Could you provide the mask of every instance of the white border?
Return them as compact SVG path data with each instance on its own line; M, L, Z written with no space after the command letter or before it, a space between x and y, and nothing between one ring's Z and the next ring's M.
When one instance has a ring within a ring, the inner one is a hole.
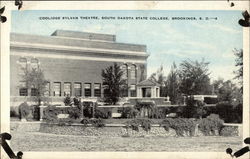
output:
M234 7L230 7L229 3L226 1L199 1L201 2L193 1L122 1L118 2L110 1L99 1L93 2L87 1L83 2L71 1L24 1L23 6L21 10L150 10L148 9L157 10L242 10L249 10L249 1L233 1L235 5ZM38 159L63 158L67 159L86 158L104 158L102 159L111 158L115 158L119 159L128 158L176 158L186 158L184 159L193 158L230 158L230 156L224 152L218 153L213 152L209 153L205 152L24 152L23 159ZM9 87L9 37L11 22L11 10L17 10L17 7L14 5L15 1L0 1L0 7L5 6L5 11L3 15L9 19L6 23L0 24L1 46L0 48L1 52L1 132L9 132L9 99L10 94ZM249 96L249 32L249 28L243 28L244 40L243 39L244 60L244 92L243 99L244 103L243 112L243 138L250 136L249 125L250 127L249 118L250 111ZM5 153L1 150L1 158L7 158ZM248 154L240 158L249 158Z

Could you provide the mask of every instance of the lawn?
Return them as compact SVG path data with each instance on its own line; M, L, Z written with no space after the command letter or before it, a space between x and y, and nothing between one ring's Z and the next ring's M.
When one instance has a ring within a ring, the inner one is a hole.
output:
M165 151L170 152L177 151L208 151L225 152L226 148L230 147L234 150L241 148L241 137L227 137L215 136L193 137L137 137L139 138L131 137L89 137L69 135L58 135L35 132L17 133L19 132L11 132L12 136L11 142L11 146L14 151Z

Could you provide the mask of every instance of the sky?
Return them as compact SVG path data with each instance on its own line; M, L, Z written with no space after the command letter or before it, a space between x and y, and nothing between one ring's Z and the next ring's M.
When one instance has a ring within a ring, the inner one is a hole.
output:
M209 63L210 77L212 81L222 77L225 80L232 80L235 76L234 71L236 71L234 49L242 49L243 45L243 40L242 27L238 24L238 20L242 18L241 11L179 11L157 10L125 10L105 10L53 11L44 10L42 11L12 11L12 28L11 32L49 36L57 29L109 34L115 34L117 42L128 43L142 44L147 46L147 51L150 55L147 61L148 76L157 71L162 64L166 76L169 72L174 61L177 66L184 60L188 59L201 61L203 59ZM135 17L168 17L170 20L135 20ZM83 20L79 18L81 16L98 16L99 20ZM197 20L172 20L172 17L195 17ZM40 20L39 17L53 17L61 17L61 20ZM118 20L117 17L134 17L134 20ZM62 17L78 17L78 20L62 20ZM116 17L116 20L105 20L100 17ZM211 18L206 21L206 17ZM201 16L202 20L199 19Z

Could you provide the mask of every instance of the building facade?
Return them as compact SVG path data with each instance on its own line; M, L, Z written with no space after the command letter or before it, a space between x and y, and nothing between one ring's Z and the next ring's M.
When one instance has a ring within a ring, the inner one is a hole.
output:
M31 100L36 93L35 89L26 89L23 79L24 70L29 69L41 69L44 73L45 79L49 81L46 86L46 90L45 95L53 102L62 102L66 95L81 97L84 99L94 99L103 97L104 90L102 84L101 71L116 62L122 69L124 73L123 78L127 79L128 89L124 94L124 96L133 97L137 97L137 83L146 79L146 66L148 55L145 45L121 43L117 42L115 35L58 30L57 30L50 36L43 36L11 33L10 48L10 82L11 106L16 106L25 100Z

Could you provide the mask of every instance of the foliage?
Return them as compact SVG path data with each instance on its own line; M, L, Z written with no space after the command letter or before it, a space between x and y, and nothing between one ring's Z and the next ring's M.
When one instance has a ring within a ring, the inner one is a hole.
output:
M19 111L19 107L12 107L11 105L10 110L10 117L19 117L20 119Z
M72 100L70 96L68 95L67 95L64 100L65 107L66 106L70 106L72 104Z
M150 132L151 126L152 121L149 119L141 118L139 119L134 119L126 122L125 125L126 129L130 128L135 131L139 132L139 127L140 125L143 129L143 130L148 132L149 130Z
M121 115L122 118L135 118L137 116L138 112L138 110L132 107L126 107L124 108L123 109Z
M186 132L189 132L190 137L191 136L195 135L194 134L196 123L196 121L192 119L182 118L174 118L176 119L170 118L166 118L168 119L164 119L160 125L165 128L166 131L169 131L169 128L171 128L175 130L176 131L176 135L179 136L184 136L185 131Z
M73 101L74 106L80 107L81 106L81 102L79 98L75 97L74 96Z
M80 111L82 110L77 107L70 107L70 110L69 108L67 113L69 114L69 118L76 119L77 119L81 118L82 112Z
M239 70L235 71L236 77L234 77L240 80L241 89L240 89L242 93L243 91L243 51L242 49L238 50L236 49L235 48L234 53L236 57L235 62L235 66L239 68L237 69Z
M32 105L31 107L32 111L32 115L33 119L38 120L40 119L40 109L38 105Z
M220 132L220 135L223 136L238 136L238 131L237 127L234 127L230 126L232 127L227 126L225 127L223 127Z
M23 102L25 103L21 103L19 106L19 114L21 119L24 119L22 118L26 119L29 115L31 112L30 106L26 103L28 102Z
M58 124L59 126L72 125L72 123L73 123L76 121L71 118L61 118L63 119L58 119Z
M104 120L99 118L97 119L89 119L85 118L80 122L83 124L85 125L83 126L87 126L87 124L90 124L95 127L99 128L100 127L104 127L105 125Z
M93 117L93 108L91 106L91 102L83 102L83 116L86 117L90 118Z
M229 80L225 81L224 80L219 78L219 79L214 81L213 83L214 93L218 95L218 99L219 101L223 101L232 103L237 101L238 103L242 103L242 93L240 92L240 88L239 88Z
M160 84L160 96L162 97L164 96L165 98L166 94L165 84L164 84L166 80L166 78L163 73L163 66L161 65L159 69L158 69L156 73L150 74L152 75L148 78L155 82Z
M218 117L220 116L216 114L210 114L207 118L203 118L203 119L199 121L199 129L205 134L203 135L208 135L213 134L211 135L216 135L216 131L220 132L220 131L223 126L224 121Z
M126 86L126 80L124 79L122 79L123 72L117 64L118 63L114 63L114 65L112 66L107 67L105 70L102 70L103 85L105 90L104 101L110 104L111 104L115 105L118 101L121 94L121 90Z
M60 110L56 108L56 106L49 105L49 106L45 108L44 113L44 118L46 122L57 122L58 120L58 119L57 115L62 112Z
M242 104L237 104L239 105L234 106L228 102L221 102L216 105L216 113L227 123L241 123L242 121Z
M57 115L62 114L69 114L69 119L76 120L74 119L79 119L81 116L81 112L79 108L77 107L58 107L50 105L44 109L44 117L45 121L50 122L57 123L62 119L58 119ZM63 118L62 120L64 120Z
M179 82L178 71L176 66L174 62L173 65L171 67L170 73L168 74L167 79L165 83L166 87L165 88L167 92L166 93L168 97L169 95L171 103L173 104L177 104L178 100L179 95L180 97L179 88Z
M209 94L211 93L211 89L210 82L208 65L209 63L203 60L200 62L198 61L184 60L180 65L179 71L180 85L179 89L181 90L179 91L185 95L205 94Z
M111 117L112 111L110 109L104 108L98 108L96 109L95 110L95 118L98 118L107 119Z
M49 82L45 79L43 71L40 69L34 69L30 70L26 69L27 70L24 70L23 80L21 81L24 81L26 85L26 88L30 89L31 88L36 89L36 91L37 91L35 95L37 102L38 100L38 105L40 105L41 101L45 99L45 98L43 99L44 94L46 86L46 84Z
M179 112L181 117L188 118L202 118L206 113L206 109L204 107L204 103L199 101L195 101L192 97L188 98L187 99L187 106L184 107L182 112Z

